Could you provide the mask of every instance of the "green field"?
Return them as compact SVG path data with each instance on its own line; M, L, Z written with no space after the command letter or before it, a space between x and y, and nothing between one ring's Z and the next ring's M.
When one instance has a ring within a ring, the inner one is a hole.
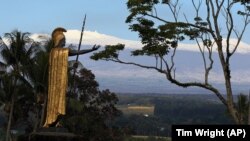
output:
M143 115L148 116L146 115L150 116L148 115L154 115L154 111L155 107L153 106L138 106L136 105L132 106L126 105L122 105L124 106L118 106L117 108L122 111L125 115L134 115L132 114L139 115Z

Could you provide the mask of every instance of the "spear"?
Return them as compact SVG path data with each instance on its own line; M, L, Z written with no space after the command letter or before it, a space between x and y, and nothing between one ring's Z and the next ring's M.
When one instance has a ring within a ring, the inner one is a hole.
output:
M86 19L86 13L83 21L83 23L81 32L78 48L78 52L79 52L81 47L82 39L84 32L85 25ZM74 87L73 91L75 94L76 87L75 80L76 70L78 65L74 65L73 78L74 83L73 86ZM79 54L77 54L76 57L75 63L77 63L78 62Z

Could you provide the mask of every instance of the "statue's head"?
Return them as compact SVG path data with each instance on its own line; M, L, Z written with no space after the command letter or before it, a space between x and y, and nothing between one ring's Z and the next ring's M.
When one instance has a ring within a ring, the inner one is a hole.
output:
M64 36L63 32L67 32L67 30L61 27L57 27L59 28L55 28L52 33L52 40L55 48L56 47L64 47L66 42L65 36Z

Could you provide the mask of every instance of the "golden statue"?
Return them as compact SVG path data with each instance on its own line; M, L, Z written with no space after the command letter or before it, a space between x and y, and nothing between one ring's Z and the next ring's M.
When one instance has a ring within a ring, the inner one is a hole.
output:
M44 127L48 127L52 124L54 124L57 120L58 116L63 115L65 115L66 105L66 91L68 86L67 81L68 60L68 56L72 56L77 55L88 53L98 49L100 46L95 45L90 49L77 51L71 50L68 48L62 48L65 46L66 40L64 35L63 32L68 32L63 28L60 27L53 30L52 35L53 47L50 53L49 62L49 71L48 94L47 105L46 116L45 120Z

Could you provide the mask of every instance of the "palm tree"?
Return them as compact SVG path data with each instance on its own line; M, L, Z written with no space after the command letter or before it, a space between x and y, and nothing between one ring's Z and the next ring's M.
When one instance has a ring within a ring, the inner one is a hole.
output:
M37 120L34 126L34 130L36 130L37 127L40 120L40 124L39 126L41 127L43 123L44 113L44 112L46 105L46 95L48 87L48 67L49 53L53 45L52 44L52 40L50 39L46 39L42 44L42 46L40 46L40 50L37 52L35 57L34 58L34 63L30 68L28 72L28 79L30 80L30 84L31 84L33 88L37 98ZM42 110L40 107L42 104ZM41 118L39 119L38 117L40 116ZM40 115L40 111L42 112Z
M27 32L23 33L21 31L15 30L10 33L5 33L4 37L8 40L8 43L3 42L2 38L1 37L0 50L1 56L3 60L1 63L7 67L7 73L11 74L11 75L13 82L13 88L10 94L11 95L10 104L10 110L7 128L6 141L10 140L9 139L10 129L13 116L14 105L15 103L17 92L17 85L18 83L22 83L29 84L27 79L26 78L28 73L27 72L27 68L29 68L34 63L33 59L37 50L38 50L37 45L33 40L29 38L30 33Z
M0 101L3 105L4 103L4 111L7 113L9 113L10 109L11 95L12 92L11 92L13 89L13 79L11 75L7 73L1 75L0 88Z
M30 82L36 93L43 93L47 91L47 84L48 80L47 76L48 72L49 53L51 49L52 45L52 41L51 40L47 40L46 43L43 44L43 46L40 46L40 50L36 52L36 54L33 59L33 64L29 66L28 73L28 78Z

